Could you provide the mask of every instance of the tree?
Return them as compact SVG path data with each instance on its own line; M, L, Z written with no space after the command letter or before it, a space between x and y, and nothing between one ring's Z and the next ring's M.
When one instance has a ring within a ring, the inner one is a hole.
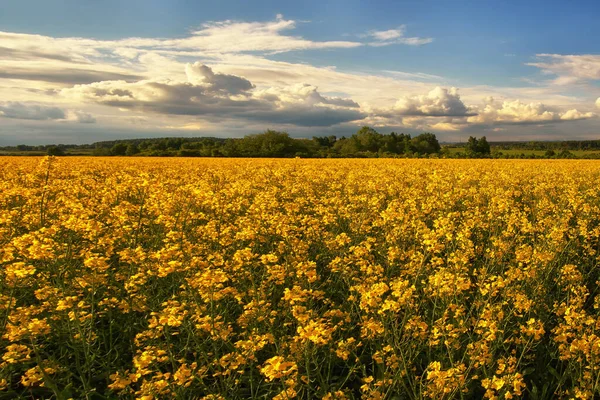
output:
M140 151L135 143L129 143L127 146L125 153L125 155L130 156L132 156L138 154Z
M357 156L361 149L355 135L354 135L349 138L343 138L337 141L333 149L337 149L342 156L348 157Z
M295 140L290 137L288 133L271 130L264 131L264 133L246 136L237 143L237 149L242 156L257 157L280 157L293 156L299 150Z
M489 154L491 153L491 149L489 144L485 136L483 136L479 141L477 147L478 152L481 154Z
M465 147L467 154L476 154L478 151L478 141L476 137L470 136Z
M126 155L127 147L128 146L124 143L120 142L121 143L116 143L111 149L111 154L117 156L122 156Z
M363 126L353 137L356 141L357 146L359 151L363 151L378 152L382 144L382 135L375 130L367 126Z
M550 149L548 149L545 153L545 155L544 156L548 158L554 157L556 156L556 152L554 150Z
M410 144L411 150L417 153L422 154L440 153L441 147L437 139L435 134L426 132L419 135L411 139Z
M469 155L486 155L491 154L491 149L489 144L485 136L481 137L479 140L475 137L470 136L467 142L466 147L466 153Z
M62 156L65 154L64 149L58 146L49 146L47 149L47 155L52 156Z

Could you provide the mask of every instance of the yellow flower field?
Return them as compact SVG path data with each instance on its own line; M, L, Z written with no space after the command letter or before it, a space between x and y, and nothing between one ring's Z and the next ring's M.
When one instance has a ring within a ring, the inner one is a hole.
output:
M122 398L243 399L247 398L364 399L592 398L600 396L600 317L599 312L600 164L593 161L436 160L323 160L87 158L0 158L0 398Z

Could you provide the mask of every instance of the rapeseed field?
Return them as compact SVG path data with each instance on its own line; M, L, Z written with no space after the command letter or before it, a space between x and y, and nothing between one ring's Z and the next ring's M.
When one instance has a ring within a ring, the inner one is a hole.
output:
M590 399L600 396L600 318L599 311L600 165L593 161L459 160L334 160L74 158L0 158L0 398L110 399L249 399L456 399L567 398Z

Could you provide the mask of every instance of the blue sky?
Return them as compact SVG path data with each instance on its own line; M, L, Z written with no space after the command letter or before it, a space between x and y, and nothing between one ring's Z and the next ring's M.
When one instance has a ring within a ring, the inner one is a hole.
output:
M459 140L470 135L485 135L493 140L600 138L598 118L600 92L599 3L591 1L566 2L538 1L315 1L293 2L269 1L80 1L23 0L4 2L0 14L0 138L0 144L55 142L85 143L122 136L238 136L270 128L285 130L296 136L311 136L316 132L348 135L365 123L383 131L434 132L443 140Z

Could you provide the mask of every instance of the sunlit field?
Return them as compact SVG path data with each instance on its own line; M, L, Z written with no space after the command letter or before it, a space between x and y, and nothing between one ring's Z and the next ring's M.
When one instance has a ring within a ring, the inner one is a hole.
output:
M600 218L600 164L594 161L460 160L323 160L89 158L0 158L0 398L243 399L247 398L364 399L592 398L600 394L600 299L598 295Z

